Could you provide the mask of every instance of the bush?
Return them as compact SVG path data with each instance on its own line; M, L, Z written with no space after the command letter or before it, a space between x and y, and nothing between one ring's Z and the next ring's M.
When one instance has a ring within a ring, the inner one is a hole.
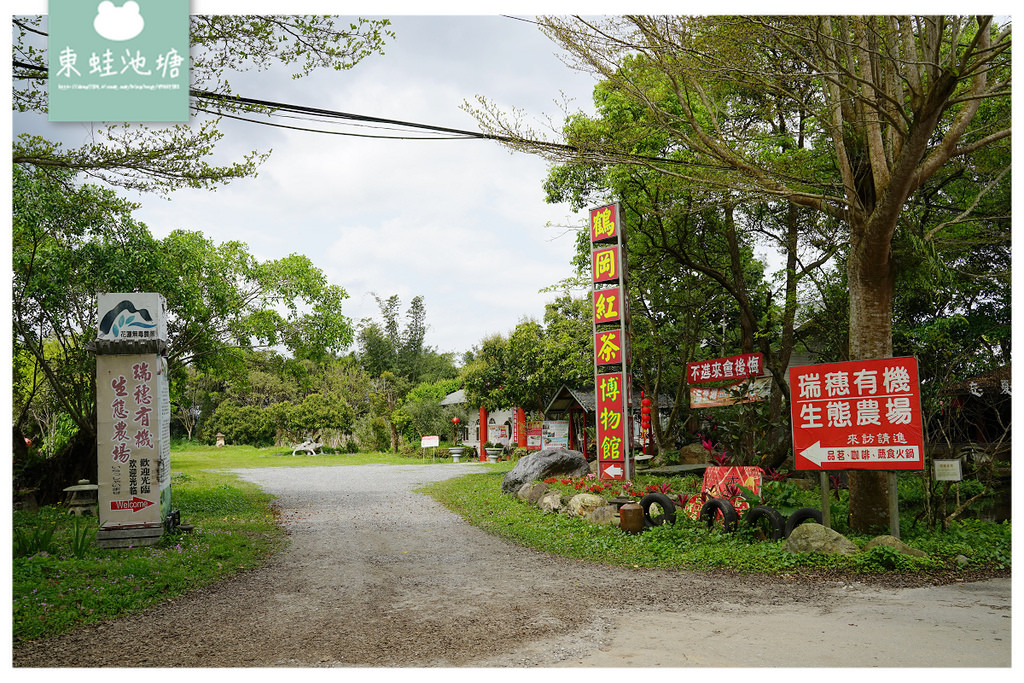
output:
M253 406L240 406L225 402L218 407L213 416L213 431L225 434L226 442L238 445L243 444L259 447L273 445L276 437L276 430L273 420L267 411Z

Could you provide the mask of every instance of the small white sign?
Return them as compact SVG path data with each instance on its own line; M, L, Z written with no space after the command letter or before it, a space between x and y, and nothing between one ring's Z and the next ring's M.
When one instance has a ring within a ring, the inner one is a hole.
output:
M166 314L166 301L160 293L98 293L97 298L98 309L97 322L98 339L110 341L167 341Z
M438 447L440 442L439 436L421 436L421 448Z
M950 460L934 460L935 481L962 481L962 472L961 461L958 459Z

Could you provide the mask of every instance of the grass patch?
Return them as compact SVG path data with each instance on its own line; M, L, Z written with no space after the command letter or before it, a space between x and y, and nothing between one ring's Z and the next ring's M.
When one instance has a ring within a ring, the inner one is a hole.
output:
M506 467L496 471L487 471L425 485L420 489L463 517L470 523L517 544L575 559L625 566L699 570L726 568L742 572L780 574L789 572L826 570L868 574L884 572L934 572L958 569L1006 569L1010 568L1011 525L966 520L955 524L946 532L914 528L900 535L905 542L930 554L926 558L913 558L882 547L852 556L784 553L784 541L772 542L758 539L753 531L741 525L736 534L708 528L680 513L675 524L649 528L639 535L629 535L614 526L592 524L580 518L545 512L499 490ZM847 534L851 541L861 547L871 538ZM555 485L570 494L581 491L575 485ZM634 487L657 486L665 482L634 482ZM683 482L677 488L692 488Z
M125 549L99 549L95 544L97 519L70 517L62 506L47 506L34 513L14 511L12 545L13 638L15 642L55 636L82 625L137 612L258 565L285 545L285 536L275 518L271 495L225 471L234 468L329 466L368 464L417 464L421 459L378 453L292 457L290 452L241 446L215 447L177 444L171 454L172 507L181 511L182 521L196 527L191 534L166 535L154 546Z

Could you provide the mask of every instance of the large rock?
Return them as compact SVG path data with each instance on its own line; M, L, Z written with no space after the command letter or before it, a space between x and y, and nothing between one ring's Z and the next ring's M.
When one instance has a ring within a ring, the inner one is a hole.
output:
M521 458L512 470L507 473L503 479L501 487L504 494L514 494L527 482L544 479L555 476L576 477L584 476L589 473L589 466L583 453L578 451L559 448L549 448Z
M884 546L889 547L903 554L916 557L927 557L927 553L907 545L893 536L889 535L883 535L872 539L865 545L864 550L866 552L877 546Z
M585 516L597 508L606 505L605 498L594 494L586 493L581 493L573 496L569 501L567 508L567 513L572 515L581 516Z
M809 522L797 526L792 532L783 548L787 552L798 553L796 552L831 554L843 554L848 555L857 553L859 550L856 545L844 536L833 530L816 523Z

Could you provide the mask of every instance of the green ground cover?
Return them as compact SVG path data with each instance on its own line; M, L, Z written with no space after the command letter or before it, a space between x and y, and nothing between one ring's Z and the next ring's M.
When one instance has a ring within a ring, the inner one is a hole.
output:
M142 610L241 571L256 567L285 546L286 540L276 520L272 497L225 470L253 467L431 463L431 459L378 453L295 456L270 449L233 446L221 449L179 445L172 449L172 500L185 522L196 527L192 533L167 535L155 546L129 549L100 549L95 546L95 518L75 519L60 506L47 506L36 512L15 511L13 518L13 641L50 637L82 625ZM1009 569L1011 525L968 520L955 523L946 532L926 530L911 523L907 514L900 533L904 541L930 554L926 559L909 558L881 549L852 558L794 555L782 552L781 543L762 541L751 530L730 534L708 529L680 515L676 524L653 528L633 537L613 527L595 525L578 518L544 513L514 497L500 493L501 479L514 463L482 464L474 474L423 486L422 490L479 527L521 545L582 560L626 566L689 569L727 568L738 571L776 573L833 570L861 572L938 572ZM632 494L654 489L685 495L699 490L698 480L639 477L633 482ZM781 506L818 506L820 495L787 483L774 487L774 501ZM575 480L551 482L568 494L590 489L596 482ZM901 479L900 496L912 506L916 494L912 482ZM841 492L831 507L840 532L845 503ZM619 492L603 486L605 496ZM850 535L861 546L867 539Z

